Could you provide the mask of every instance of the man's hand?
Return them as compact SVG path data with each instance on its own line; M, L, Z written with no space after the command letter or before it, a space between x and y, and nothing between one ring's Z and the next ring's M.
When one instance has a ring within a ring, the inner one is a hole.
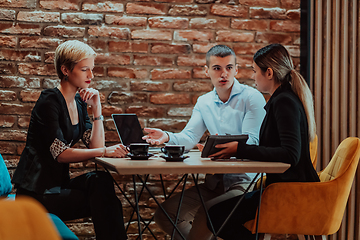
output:
M232 157L236 156L238 144L238 142L236 141L232 142L231 142L223 144L218 144L214 147L219 148L223 148L220 151L209 156L210 158L221 159L230 159L230 157Z
M201 153L204 147L204 145L199 143L195 145L198 147L198 148Z
M148 133L147 135L142 138L143 139L147 142L153 145L159 145L169 141L169 137L168 136L165 132L160 129L152 128L144 128L144 131Z

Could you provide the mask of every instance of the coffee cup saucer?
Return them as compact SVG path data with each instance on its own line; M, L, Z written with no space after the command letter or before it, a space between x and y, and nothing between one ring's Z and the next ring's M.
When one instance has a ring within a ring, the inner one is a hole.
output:
M147 160L155 154L148 153L147 155L133 155L132 153L128 153L126 156L131 158L131 160Z
M189 156L184 155L177 157L171 157L167 155L161 155L160 157L164 158L166 161L171 162L181 162L185 160L185 159L189 157Z

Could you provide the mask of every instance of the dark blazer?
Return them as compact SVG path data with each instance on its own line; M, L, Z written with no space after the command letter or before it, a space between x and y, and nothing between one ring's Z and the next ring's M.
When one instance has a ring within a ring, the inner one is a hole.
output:
M79 137L73 140L73 128L66 103L65 99L58 88L47 89L42 92L32 111L27 137L26 145L23 151L18 165L15 171L12 181L17 189L18 187L41 194L46 190L56 187L64 186L70 181L69 172L69 164L57 162L56 158L60 153L68 147L72 146L79 141ZM88 140L84 139L85 132L89 133L92 126L87 113L87 104L82 101L78 93L75 98L79 117L79 136L83 136L83 141L86 145ZM50 148L58 145L56 156L54 160L54 151Z
M290 84L286 83L278 88L271 97L265 106L266 114L260 130L260 135L259 146L249 145L239 142L237 153L237 157L243 159L248 159L262 161L269 161L289 163L291 166L288 170L281 174L267 174L266 185L276 182L304 182L319 181L318 176L312 164L309 151L309 144L307 119L304 108L300 100L292 90Z

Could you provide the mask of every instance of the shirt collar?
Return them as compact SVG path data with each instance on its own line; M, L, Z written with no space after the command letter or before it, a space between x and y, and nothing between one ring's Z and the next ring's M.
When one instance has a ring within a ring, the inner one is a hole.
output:
M285 83L284 83L277 88L268 101L264 107L265 110L268 111L270 105L274 98L281 93L287 91L292 91L291 86L291 84L287 82Z
M213 98L215 102L226 104L235 96L239 94L243 91L245 87L241 84L240 84L236 78L234 78L234 81L230 95L228 100L224 103L221 101L216 91L216 90L215 86L212 92L213 92Z

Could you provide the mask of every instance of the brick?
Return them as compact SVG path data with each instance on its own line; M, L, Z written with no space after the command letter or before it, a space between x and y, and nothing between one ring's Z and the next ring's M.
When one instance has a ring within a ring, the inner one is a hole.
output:
M290 55L294 58L295 57L300 57L300 47L298 46L286 45L288 46L285 46L287 50L288 50ZM296 65L295 63L294 65Z
M63 41L59 39L55 38L50 38L32 37L24 37L19 39L19 44L21 48L27 48L46 49L53 49L55 50L57 46L61 44Z
M161 15L165 15L167 12L167 6L163 4L151 3L127 3L126 6L126 10L127 14L142 14Z
M16 72L17 67L12 63L1 63L0 61L0 74L4 74L8 75L15 74Z
M18 126L19 128L23 128L28 129L30 121L30 116L19 116L18 119Z
M190 44L186 44L166 43L152 43L151 46L151 53L173 54L186 54L190 53L191 49L191 45Z
M291 20L285 21L287 20L283 21L279 20L280 21L272 20L274 21L270 21L270 30L274 31L285 32L300 32L300 25L298 21L289 21Z
M237 60L236 61L239 67L242 68L250 68L252 67L253 57L254 56L237 56Z
M275 43L288 44L292 42L292 36L288 34L282 33L276 33L262 32L258 32L256 35L256 37L255 42L260 43Z
M197 41L208 42L213 40L214 39L214 35L213 32L200 31L194 30L176 30L174 34L174 36L175 40L182 41Z
M105 23L111 25L111 24L118 25L122 25L138 27L145 27L147 23L147 18L145 17L136 17L126 16L110 15L106 15L105 18Z
M161 30L146 30L140 29L142 30L133 30L131 33L131 37L132 39L151 40L159 40L157 41L164 40L168 40L168 41L172 40L172 33L171 31Z
M102 108L102 115L107 117L111 117L111 114L116 114L123 113L123 112L122 108L117 107L115 106L103 105ZM112 119L111 121L113 122ZM115 128L114 129L115 131Z
M169 15L174 16L206 16L208 12L206 7L205 6L191 5L173 5L169 10Z
M62 22L68 24L88 25L100 25L102 22L103 18L103 14L87 13L62 13L61 16Z
M130 64L130 56L124 55L118 55L106 53L99 53L96 58L95 60L95 64L100 64L119 65L126 65Z
M261 44L251 43L243 43L239 44L235 44L233 49L236 54L239 55L249 55L253 56L258 50L265 46L266 45ZM259 33L257 33L256 39L256 41L259 36ZM266 37L263 38L266 39Z
M184 29L188 28L189 22L190 21L186 18L174 17L152 17L148 19L150 29L151 28L159 28Z
M98 81L94 81L93 80L94 84L92 87L100 91L101 90L126 90L127 88L127 84L125 81L117 80L106 80L102 79Z
M148 73L146 69L132 68L127 68L113 67L109 67L108 70L108 76L112 77L129 78L145 79L148 75Z
M152 56L135 55L134 58L134 65L147 66L172 66L173 64L173 58L166 57Z
M0 115L0 128L12 128L14 126L16 121L16 117L15 116L7 115ZM1 100L1 95L2 95L0 91L0 98Z
M189 70L181 69L153 69L151 72L151 79L155 79L153 80L160 79L187 79L191 78L191 73Z
M5 154L12 154L12 155L16 154L16 144L9 142L1 142L0 140L0 154L4 155Z
M231 24L231 28L243 30L252 30L256 31L267 30L268 28L268 21L264 20L243 19L242 19L232 19Z
M170 116L175 116L190 117L192 114L193 107L172 107L174 108L170 108L167 113Z
M49 26L44 28L43 33L46 36L69 37L84 37L85 33L85 28L83 27L70 27L59 25L57 26Z
M155 128L159 128L165 131L179 130L179 131L183 129L186 125L187 124L187 120L179 119L171 119L158 118L154 119L149 119L148 123L149 123L148 127Z
M123 42L109 41L108 45L109 51L110 52L121 52L140 53L147 53L148 51L148 43L144 42Z
M175 91L188 92L207 92L212 90L213 88L211 81L176 81L173 86L173 88Z
M224 19L218 18L220 19L199 18L192 18L190 22L190 28L195 29L228 29L230 26L230 19Z
M40 7L46 9L71 10L80 10L80 7L77 1L75 0L64 0L60 1L56 0L40 0Z
M204 68L193 68L193 76L192 76L193 78L206 79L208 78L205 73L205 72Z
M160 93L158 94L151 94L150 97L150 102L154 104L188 104L190 103L190 99L189 94L184 94L164 93Z
M5 21L14 21L15 19L15 17L16 11L12 10L8 10L2 9L0 11L0 20Z
M45 60L43 61L46 63L54 63L55 53L56 52L46 52L44 55Z
M4 103L0 103L0 112L4 114L11 115L30 115L32 108L33 110L33 105L26 105L18 104L6 103L2 102Z
M17 38L14 36L0 36L0 47L13 48L16 46L17 42Z
M27 78L16 76L0 76L0 87L3 88L40 88L40 79L38 78Z
M34 63L22 63L18 65L18 70L20 74L31 75L42 75L47 76L52 75L56 75L56 73L55 68L53 64L46 64L46 65Z
M3 101L13 101L17 99L16 93L14 91L0 90L0 100Z
M0 50L0 60L11 61L41 61L41 55L39 52L35 51L30 51L12 50L7 50L3 49L5 50Z
M31 22L37 22L52 23L56 23L60 22L60 13L56 12L46 12L38 11L30 12L20 11L17 15L17 19L18 21Z
M0 33L12 34L27 35L40 35L41 33L41 27L40 25L32 24L24 24L18 23L14 24L10 23L2 23L4 24L0 24Z
M282 8L269 8L257 7L253 7L251 8L250 9L250 18L259 19L286 19L286 10Z
M177 60L177 65L180 66L204 66L206 63L206 59L205 55L188 55L186 56L179 56Z
M151 117L156 118L163 117L165 111L164 108L158 107L137 106L131 106L127 108L126 108L125 112L128 113L134 113L139 117Z
M296 9L294 10L288 10L286 13L286 18L289 20L300 20L301 17L301 13L300 9Z
M139 93L121 92L114 91L112 92L111 92L108 98L109 103L115 105L120 105L136 103L143 103L147 102L147 94L143 93Z
M108 27L104 27L90 26L88 30L88 34L91 36L102 37L107 37L121 39L125 39L123 40L129 39L130 33L130 32L128 28L122 28Z
M243 5L252 6L262 6L273 7L277 6L278 2L278 0L239 0L239 4Z
M60 79L56 78L55 79L49 78L45 78L43 82L43 86L45 89L54 88L60 84Z
M192 47L193 47L193 52L196 53L207 53L210 48L218 44L216 43L194 43Z
M281 7L286 8L292 8L290 9L296 8L300 8L301 4L301 0L281 0L280 3Z
M0 0L0 7L3 8L7 7L16 8L35 8L36 6L37 0Z
M20 93L20 100L23 102L36 102L38 99L41 93L41 91L39 90L22 90Z
M233 17L246 18L248 17L248 7L244 6L236 5L221 5L215 4L211 6L210 10L211 14L221 16Z
M82 5L82 10L84 11L99 12L103 13L103 12L122 13L124 12L124 4L119 2L113 1L98 1L94 2L90 1L88 2L84 2Z
M193 0L153 0L156 2L160 2L173 3L193 3Z
M169 91L170 87L170 84L167 82L155 81L148 80L144 81L131 81L130 84L130 90L133 91L141 91L154 92Z
M216 41L223 42L253 42L254 40L254 32L238 32L230 31L220 30L216 32L217 38L216 36Z
M253 75L253 70L250 68L240 68L238 69L238 73L235 77L235 78L240 79L252 79Z
M107 41L103 39L90 38L92 39L88 39L88 41L86 43L90 46L96 51L98 52L107 51Z

